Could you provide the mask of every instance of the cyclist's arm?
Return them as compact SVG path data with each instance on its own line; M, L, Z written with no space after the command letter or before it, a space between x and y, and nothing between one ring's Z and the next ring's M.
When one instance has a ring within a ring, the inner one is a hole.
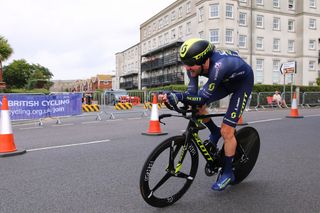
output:
M223 71L221 68L221 64L222 63L218 62L216 64L209 68L209 74L207 83L205 84L201 90L199 90L197 94L189 94L184 96L184 98L183 102L184 102L189 105L204 105L215 91L218 85L219 85L223 78L224 74L223 75Z
M189 82L187 90L187 92L185 92L185 96L192 95L196 95L198 92L198 81L199 77L198 76L196 77L192 77L190 73L191 72L187 72L188 78L189 78Z

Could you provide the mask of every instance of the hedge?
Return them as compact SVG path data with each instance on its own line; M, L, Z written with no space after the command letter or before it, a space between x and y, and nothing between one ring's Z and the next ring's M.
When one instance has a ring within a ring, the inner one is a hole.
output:
M283 92L283 85L271 85L256 84L253 88L253 92L275 92L276 90L282 92ZM185 85L170 85L168 86L152 88L147 88L148 92L153 91L185 91L187 90L187 86ZM300 88L300 92L320 92L320 86L300 86L294 85L293 88L294 91L298 86ZM285 89L288 93L288 91L291 91L291 86L287 84Z

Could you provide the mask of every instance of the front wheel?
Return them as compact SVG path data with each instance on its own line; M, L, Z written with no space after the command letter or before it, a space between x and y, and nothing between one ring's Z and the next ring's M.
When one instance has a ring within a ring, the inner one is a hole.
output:
M234 161L234 168L235 180L234 184L237 184L244 180L250 173L255 165L256 162L259 154L260 146L260 139L257 130L252 127L245 127L237 131L236 135L237 143L237 147L235 156Z
M171 205L181 198L191 185L196 175L199 160L197 149L193 143L188 143L185 145L185 136L175 136L165 140L154 149L147 159L142 169L140 179L140 189L143 199L150 205L156 207L163 207Z

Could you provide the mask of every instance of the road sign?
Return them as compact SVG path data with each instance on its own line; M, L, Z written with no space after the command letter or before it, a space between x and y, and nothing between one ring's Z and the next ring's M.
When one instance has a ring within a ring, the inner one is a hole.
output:
M289 62L283 63L280 68L281 75L282 74L287 74L296 73L296 63L295 61L291 61Z

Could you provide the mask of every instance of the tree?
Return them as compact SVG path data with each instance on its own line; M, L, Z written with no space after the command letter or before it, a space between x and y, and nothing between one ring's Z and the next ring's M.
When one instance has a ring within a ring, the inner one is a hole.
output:
M319 76L316 80L317 85L320 86L320 78Z
M30 78L31 80L34 79L41 79L50 80L53 76L53 75L49 70L48 68L44 67L39 64L32 64L31 66L30 64L32 74L31 74Z
M53 83L49 81L53 76L53 75L49 70L49 69L38 64L33 64L31 65L27 63L25 59L21 59L19 60L15 60L10 64L9 65L4 67L4 70L3 77L7 84L9 88L22 88L27 87L28 89L39 88L49 88L52 84Z
M4 81L3 80L3 73L2 62L6 60L10 57L13 52L13 50L6 39L2 36L0 34L0 82Z
M7 83L8 87L13 88L23 88L27 83L32 73L32 70L31 65L30 65L23 59L19 60L15 60L10 64L9 65L4 67L3 78L6 83Z

